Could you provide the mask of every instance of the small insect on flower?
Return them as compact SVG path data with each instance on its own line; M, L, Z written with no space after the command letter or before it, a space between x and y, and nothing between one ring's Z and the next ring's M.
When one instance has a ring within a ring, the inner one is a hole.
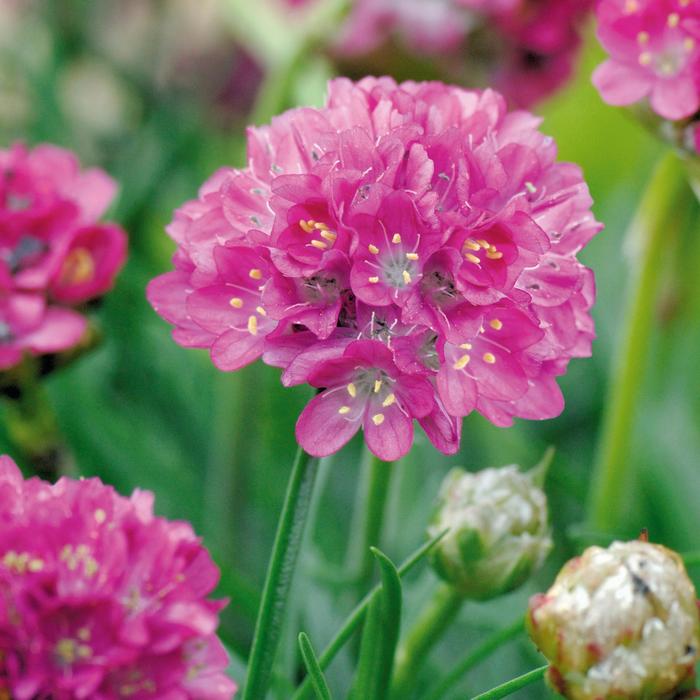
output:
M547 679L556 690L571 700L632 699L666 700L681 697L694 683L695 666L700 656L700 626L695 590L678 555L664 547L643 541L614 542L609 548L592 547L566 564L547 593L534 596L530 602L527 624L531 637L551 664Z
M307 383L320 390L297 421L297 440L310 455L325 456L337 451L362 427L370 449L382 460L393 461L407 453L413 442L414 421L418 421L437 448L449 454L458 450L462 418L476 409L498 426L510 426L515 416L539 420L559 415L564 402L554 377L564 373L570 358L588 356L594 333L589 312L595 298L592 274L575 256L601 228L590 211L591 199L578 166L557 162L554 142L539 131L537 118L523 112L509 112L503 98L493 91L473 92L435 82L398 84L389 78L367 78L357 83L342 78L331 82L325 107L296 109L275 118L270 126L248 130L248 168L219 170L201 189L199 198L179 209L168 231L177 244L173 270L150 282L147 297L158 313L175 326L174 340L187 347L208 348L216 367L230 372L259 358L282 369L285 386Z
M153 494L136 490L130 498L124 498L97 479L75 480L63 478L53 486L36 478L25 481L13 461L4 456L0 458L0 634L0 696L21 700L44 698L115 700L128 697L143 700L174 698L185 700L228 700L234 696L235 685L224 673L229 658L216 635L219 611L226 603L206 598L218 581L218 569L188 524L153 516Z

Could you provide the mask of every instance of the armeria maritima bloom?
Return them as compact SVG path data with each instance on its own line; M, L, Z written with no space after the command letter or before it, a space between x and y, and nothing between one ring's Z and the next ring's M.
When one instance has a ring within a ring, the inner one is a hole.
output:
M593 5L593 0L355 0L333 52L350 74L358 73L354 64L380 66L389 74L401 77L407 65L413 67L425 57L421 70L435 71L435 77L442 77L474 87L492 86L504 94L510 103L522 107L528 107L547 97L565 84L572 74L581 43L582 26Z
M36 478L25 481L12 460L0 456L0 697L29 700L37 698L111 700L129 697L135 700L228 700L235 693L235 684L223 674L229 660L215 633L222 603L205 598L217 584L218 570L188 524L153 516L153 494L137 491L127 500L97 479L75 480L64 478L53 486Z
M595 71L593 79L604 100L613 105L629 105L648 99L651 109L664 119L676 121L694 116L700 107L700 2L696 0L600 0L597 7L598 37L611 57Z
M20 362L24 353L39 354L59 352L77 344L86 329L87 320L77 307L103 294L110 288L126 256L126 235L117 225L98 222L115 195L115 184L103 171L94 169L81 172L76 158L70 152L51 145L42 145L30 150L18 143L7 150L0 150L0 371Z
M571 700L667 700L684 697L696 697L696 693L683 693L694 686L695 666L700 656L700 623L695 590L678 555L664 547L643 541L616 542L606 549L592 547L566 564L547 593L531 598L527 624L532 638L551 664L547 677L557 691Z
M416 418L437 447L448 454L457 451L462 417L476 409L497 425L509 426L515 416L539 420L559 415L564 401L554 378L564 372L570 358L588 356L594 329L589 312L594 297L593 274L578 262L575 254L601 229L590 212L591 200L578 166L556 162L556 144L538 130L538 120L526 112L508 112L502 97L491 91L471 92L437 83L396 83L390 79L367 78L356 84L346 79L333 80L325 108L292 110L275 119L269 127L249 130L249 165L244 170L221 169L202 187L199 198L182 206L168 230L178 245L173 270L150 283L150 303L175 327L174 339L186 347L209 348L215 365L232 371L262 356L266 363L283 368L284 385L308 383L320 390L296 424L299 443L313 455L334 453L362 426L369 448L382 459L393 460L410 450Z

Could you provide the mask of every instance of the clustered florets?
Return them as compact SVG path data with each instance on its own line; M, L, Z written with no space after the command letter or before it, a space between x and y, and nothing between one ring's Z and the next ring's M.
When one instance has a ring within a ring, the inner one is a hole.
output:
M598 37L611 57L595 71L594 82L607 102L616 105L630 105L648 98L651 108L665 120L682 120L692 117L700 107L700 4L695 0L601 0L597 7Z
M128 697L137 700L230 700L236 687L224 674L228 658L215 633L222 603L205 599L217 584L218 570L188 524L153 516L153 494L136 490L129 500L95 479L77 481L64 478L53 486L36 478L25 481L12 460L0 456L0 697L22 700L41 698L112 700Z
M412 443L414 417L437 447L448 454L458 449L461 418L476 409L497 425L508 426L515 416L536 419L558 416L564 403L554 377L563 373L571 357L588 356L594 329L589 313L594 297L593 274L576 260L576 254L601 228L590 212L591 200L578 166L556 162L556 144L538 131L538 120L526 112L508 113L503 99L493 91L473 92L437 83L396 83L389 79L368 78L356 84L342 78L331 82L327 105L321 109L296 109L274 119L270 127L249 130L247 169L221 169L203 186L198 199L182 206L168 230L178 245L173 270L151 282L148 294L155 309L175 326L174 337L183 346L209 348L216 366L233 371L261 356L266 363L283 368L284 385L308 383L322 391L306 407L297 424L297 440L311 454L322 456L338 450L362 425L369 448L382 459L393 460L408 452Z
M30 151L19 144L7 150L0 150L0 371L19 364L25 352L36 355L63 351L77 344L86 330L87 320L78 307L103 294L110 288L126 256L126 235L117 225L97 223L115 195L115 183L103 172L96 169L81 172L76 158L69 152L51 145L41 145Z

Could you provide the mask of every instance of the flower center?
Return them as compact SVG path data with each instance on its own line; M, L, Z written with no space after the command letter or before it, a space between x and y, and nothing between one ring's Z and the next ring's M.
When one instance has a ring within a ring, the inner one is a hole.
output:
M301 219L298 224L302 231L309 235L310 239L307 245L321 250L325 250L333 246L337 238L337 234L331 231L328 225L324 223L311 220L307 220Z

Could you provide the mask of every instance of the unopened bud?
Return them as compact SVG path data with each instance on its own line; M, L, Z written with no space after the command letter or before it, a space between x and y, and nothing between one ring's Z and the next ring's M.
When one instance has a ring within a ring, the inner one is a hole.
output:
M468 473L461 469L453 469L447 476L441 487L437 512L429 528L430 537L448 529L447 533L433 550L432 563L438 575L453 585L469 599L489 599L517 588L542 564L552 546L547 519L547 499L532 473L523 473L514 465L501 468L489 468L477 473Z
M547 593L534 596L530 602L528 625L531 637L551 663L548 678L556 690L571 700L621 700L642 698L653 700L676 698L693 683L695 663L698 659L699 623L695 590L678 555L664 547L643 541L615 542L609 548L590 547L581 555L566 564Z

